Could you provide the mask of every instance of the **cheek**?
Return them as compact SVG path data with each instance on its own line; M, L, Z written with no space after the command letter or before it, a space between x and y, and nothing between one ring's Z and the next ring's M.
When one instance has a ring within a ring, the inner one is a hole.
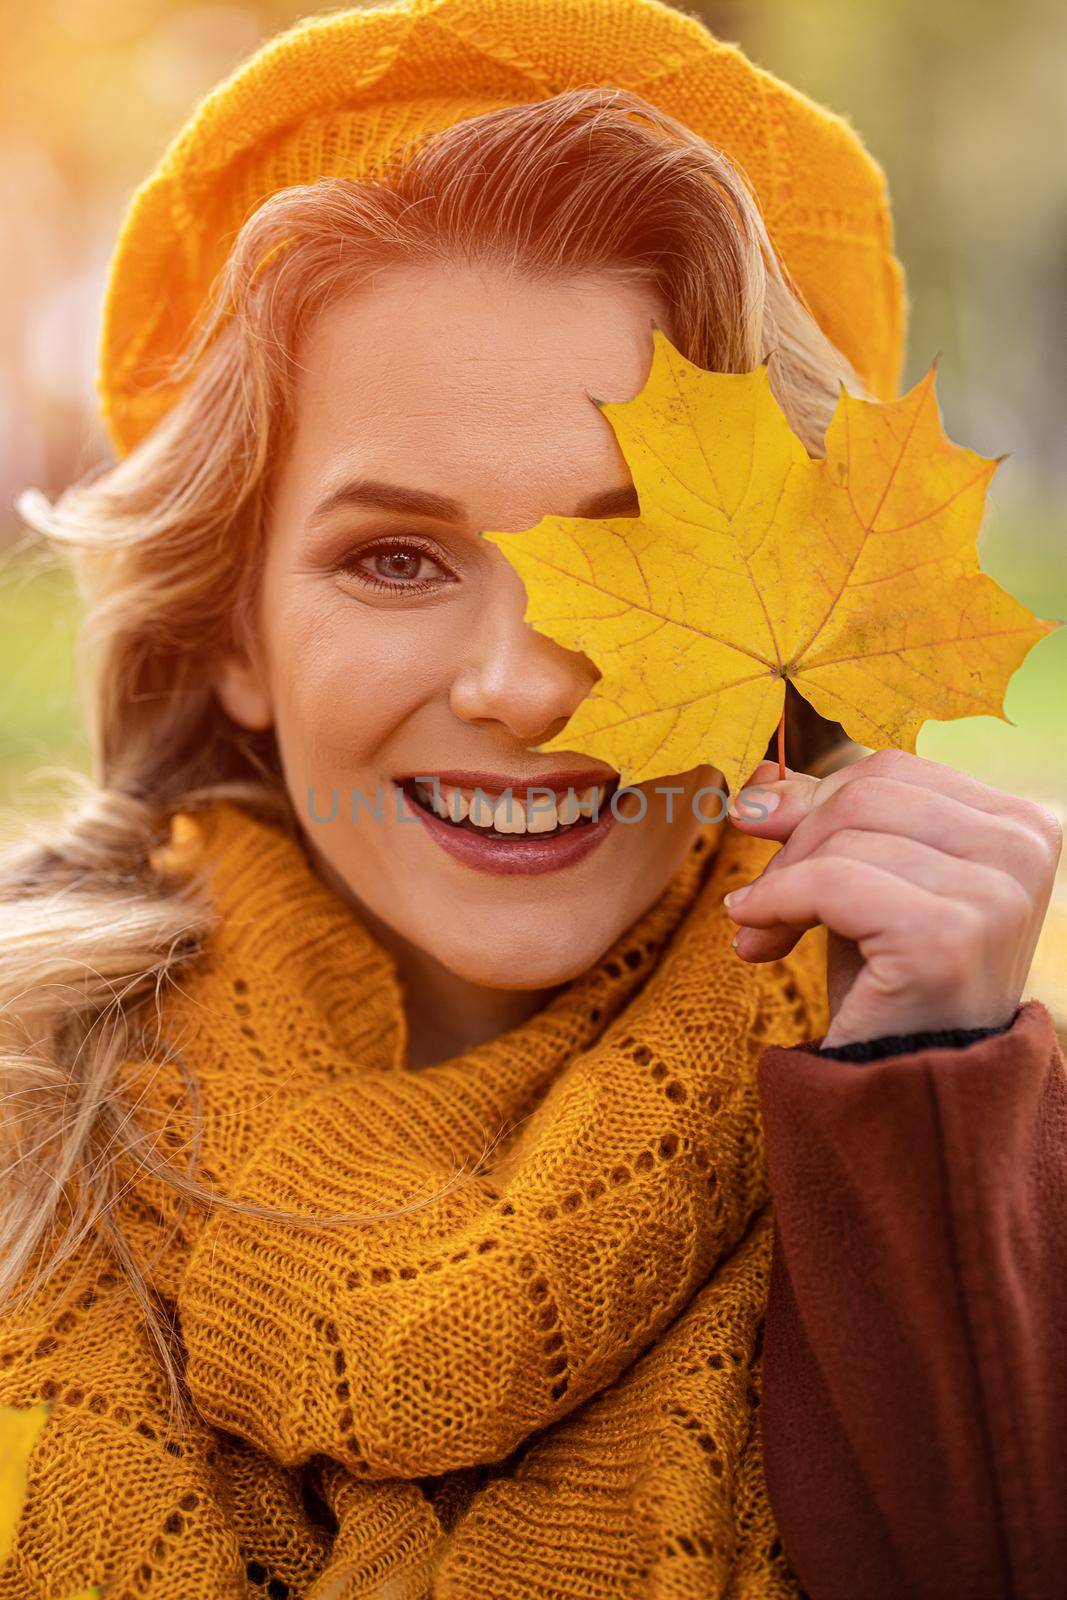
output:
M447 652L433 627L421 626L412 616L370 611L353 604L320 599L290 606L275 634L273 663L279 736L291 756L309 765L355 766L372 760L387 742L427 700L448 692Z

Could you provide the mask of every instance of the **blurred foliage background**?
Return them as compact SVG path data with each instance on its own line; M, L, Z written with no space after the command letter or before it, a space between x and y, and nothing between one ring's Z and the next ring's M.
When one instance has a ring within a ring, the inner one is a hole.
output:
M846 117L886 169L910 297L908 387L941 352L937 388L949 437L987 455L1010 454L993 481L980 547L983 568L1044 617L1067 617L1067 450L1064 438L1064 376L1067 358L1067 10L1061 0L968 0L966 7L894 0L692 0L685 7L764 66ZM0 61L0 184L8 241L0 265L0 786L0 805L25 805L58 766L86 769L88 756L74 694L75 601L61 572L37 569L16 546L12 496L29 484L52 494L109 456L93 407L95 345L107 262L125 204L200 97L273 33L317 9L274 0L189 4L176 0L41 0L5 9L5 50ZM1007 722L985 717L923 727L919 752L1063 810L1067 787L1067 627L1036 646L1008 689ZM1048 981L1064 983L1061 962Z

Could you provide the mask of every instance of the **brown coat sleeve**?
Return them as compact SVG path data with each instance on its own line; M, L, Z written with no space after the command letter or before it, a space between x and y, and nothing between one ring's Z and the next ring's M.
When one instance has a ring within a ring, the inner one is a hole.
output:
M1047 1008L1029 1000L1007 1031L962 1047L920 1050L863 1064L816 1055L817 1043L767 1049L758 1076L776 1228L765 1332L762 1423L767 1489L786 1552L812 1600L1053 1600L1067 1589L1067 1072Z

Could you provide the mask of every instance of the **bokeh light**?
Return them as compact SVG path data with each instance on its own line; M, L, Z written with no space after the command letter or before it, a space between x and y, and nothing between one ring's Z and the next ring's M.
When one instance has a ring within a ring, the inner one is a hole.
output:
M1010 454L993 483L980 548L984 567L1043 616L1067 616L1067 451L1063 444L1067 344L1067 11L1060 0L1017 0L1007 16L997 0L947 7L914 0L690 0L683 9L703 15L714 31L848 120L885 167L893 202L898 250L907 268L911 311L906 385L916 382L939 350L938 392L949 437L989 455ZM125 205L200 97L278 30L315 11L281 0L188 4L174 0L54 0L7 10L0 72L0 196L8 234L0 262L0 725L0 800L43 759L85 761L85 746L73 705L63 714L69 666L56 658L66 633L14 626L13 615L49 617L74 600L53 586L38 607L22 565L2 562L17 533L12 498L30 484L51 495L110 455L93 406L95 351L108 260ZM919 751L1061 807L1067 790L1066 629L1037 646L1009 689L1007 709L1016 726L985 717L923 728ZM57 686L36 728L26 683Z

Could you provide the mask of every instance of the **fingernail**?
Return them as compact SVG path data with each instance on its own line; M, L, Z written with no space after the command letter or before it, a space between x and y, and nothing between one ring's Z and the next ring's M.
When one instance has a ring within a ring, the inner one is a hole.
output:
M747 896L753 886L751 884L739 888L729 892L723 897L723 902L729 911L741 903L745 896Z
M765 789L759 786L752 786L741 790L736 795L731 797L728 807L728 814L736 820L743 822L760 822L780 805L781 794L771 789Z

